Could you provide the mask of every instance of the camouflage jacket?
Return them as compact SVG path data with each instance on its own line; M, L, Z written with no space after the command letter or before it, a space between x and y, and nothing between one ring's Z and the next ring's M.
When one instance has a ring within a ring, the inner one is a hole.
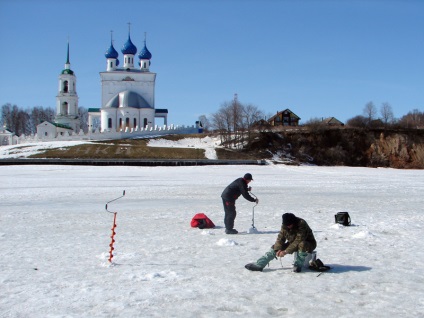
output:
M313 233L311 229L308 225L306 221L300 218L297 218L297 223L290 229L283 225L282 226L275 243L273 247L275 251L284 250L289 254L298 251L300 243L304 242L308 242L314 246L316 246L316 241L314 237ZM284 249L283 245L288 246Z

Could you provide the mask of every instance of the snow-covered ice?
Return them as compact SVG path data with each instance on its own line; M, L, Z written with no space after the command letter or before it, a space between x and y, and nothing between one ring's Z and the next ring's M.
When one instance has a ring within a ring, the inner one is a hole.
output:
M22 166L0 166L0 242L2 249L0 261L0 317L322 317L424 317L423 216L424 171L362 168L270 165L264 166L134 167L123 167L26 165ZM291 212L305 219L314 231L318 244L316 256L333 269L321 275L307 270L297 274L291 271L292 255L274 261L262 272L250 272L243 266L262 256L275 241L281 222L281 214ZM236 227L242 234L224 235L221 193L227 184L247 172L253 173L252 192L261 200L254 210L256 233L250 234L253 204L241 198L237 201ZM127 195L109 204L107 209L118 212L112 265L108 261L113 214L104 210L107 202L122 195L124 189ZM215 223L216 228L202 230L190 227L191 218L202 211ZM349 211L352 221L350 228L334 224L334 215L340 211Z

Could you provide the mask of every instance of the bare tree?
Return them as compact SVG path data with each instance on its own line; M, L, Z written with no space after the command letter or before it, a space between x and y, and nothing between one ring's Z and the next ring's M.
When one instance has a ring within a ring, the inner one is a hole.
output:
M80 129L85 133L89 132L88 131L88 110L84 107L80 107L82 106L78 107L78 115L80 123Z
M3 105L1 111L1 121L2 127L4 127L10 130L12 129L12 119L11 115L12 111L12 106L10 103L6 103L8 104Z
M399 125L402 127L407 128L423 128L424 124L424 112L421 112L417 109L415 109L410 112L402 117L399 121Z
M387 102L386 102L381 105L380 112L382 119L383 123L387 126L389 124L393 123L394 119L394 117L391 105Z
M212 119L212 123L215 128L220 131L221 137L221 142L225 143L227 147L231 145L237 146L240 141L242 133L243 127L242 117L243 113L243 106L235 99L230 102L224 102L221 106L217 113L213 114Z
M364 128L367 126L367 122L368 120L366 117L359 115L347 120L346 124L351 127L355 127Z
M207 115L201 115L200 117L199 115L199 120L201 123L203 128L205 132L209 131L211 124L207 117L205 116Z
M370 125L373 120L374 120L377 113L377 112L376 108L372 100L365 105L363 112L368 121L368 125Z
M247 128L247 132L249 140L251 139L252 133L252 127L254 123L259 121L260 119L264 118L264 116L263 112L259 110L257 106L251 104L247 104L249 105L244 106L243 113L243 121L244 121Z
M51 108L44 108L41 106L36 106L29 112L31 125L31 133L36 133L37 128L38 127L36 126L45 121L53 121L53 119L55 115L55 111Z
M1 114L1 123L8 129L13 132L18 136L23 135L27 135L35 133L37 125L44 121L51 121L54 116L54 110L50 108L36 107L31 109L23 110L18 107L19 106L8 104L2 105Z
M229 138L230 135L229 116L227 109L227 107L224 103L217 112L212 115L212 125L216 131L217 130L220 133L221 143L225 143Z
M237 94L235 94L234 98L230 104L230 108L232 123L232 130L231 128L233 135L232 142L233 140L233 146L235 147L239 146L241 141L243 140L243 136L246 129L245 123L243 121L244 106L238 101Z

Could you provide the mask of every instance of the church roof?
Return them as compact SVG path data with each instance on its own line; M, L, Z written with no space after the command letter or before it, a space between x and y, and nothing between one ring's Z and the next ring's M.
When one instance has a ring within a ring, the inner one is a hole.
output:
M106 103L105 108L114 108L127 107L140 109L141 108L152 108L142 96L132 91L127 90L117 94Z
M148 49L147 50L146 42L144 42L144 46L142 50L140 52L138 56L141 59L145 59L150 60L152 57L152 55Z
M137 49L135 45L133 44L131 40L130 36L129 34L127 42L124 44L121 50L122 53L125 54L130 54L135 55L137 53Z
M45 121L38 125L39 126L40 126L46 123L47 123L54 126L58 128L68 129L70 130L74 130L71 127L65 124L62 124L54 122L49 121Z
M1 131L0 129L0 133L3 134L13 134L13 132L8 129L2 129Z
M63 70L62 70L61 74L65 74L74 75L74 72L70 69L69 52L69 43L68 41L67 50L67 56L65 65L65 69Z
M63 74L74 75L74 72L72 70L68 69L63 69L65 70L62 70L61 74Z
M52 123L51 124L59 128L68 129L73 130L71 127L65 124L55 123L54 122Z
M113 46L112 42L109 48L105 53L105 57L108 58L114 58L116 59L119 55L118 53Z

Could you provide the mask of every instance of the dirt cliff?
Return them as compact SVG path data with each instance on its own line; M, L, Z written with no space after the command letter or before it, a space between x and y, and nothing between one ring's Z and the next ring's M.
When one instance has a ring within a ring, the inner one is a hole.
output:
M263 132L245 147L245 151L259 155L265 158L294 163L310 163L320 165L335 165L400 168L405 169L424 169L424 130L397 130L337 128L330 128L310 129L300 128L275 132Z

